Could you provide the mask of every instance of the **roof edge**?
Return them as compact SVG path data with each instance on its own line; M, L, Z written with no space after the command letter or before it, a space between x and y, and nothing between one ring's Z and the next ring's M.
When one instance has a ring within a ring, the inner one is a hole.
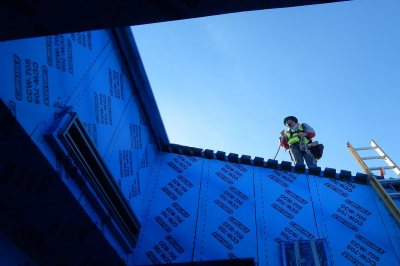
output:
M165 145L169 144L169 140L154 96L138 49L130 27L123 27L119 28L113 28L112 32L116 40L124 62L128 70L128 74L134 85L134 89L142 107L156 142L160 151Z
M299 163L295 165L287 161L282 161L280 164L277 160L269 159L265 161L265 158L255 156L253 160L250 155L239 155L235 153L230 153L227 155L222 151L215 152L209 149L204 149L187 146L176 144L169 144L163 146L163 151L172 153L198 157L235 163L278 170L300 174L304 174L333 179L339 181L349 182L361 184L369 184L368 174L360 173L352 175L351 171L343 170L338 171L334 168L326 167L323 171L320 166L307 169L303 163Z

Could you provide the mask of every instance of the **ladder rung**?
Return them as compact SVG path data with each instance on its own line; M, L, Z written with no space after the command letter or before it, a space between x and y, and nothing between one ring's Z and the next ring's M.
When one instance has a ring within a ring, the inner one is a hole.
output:
M371 147L361 147L359 148L352 148L356 151L361 150L372 150L375 148Z
M375 141L371 140L371 147L373 147L377 153L381 156L385 156L385 158L384 159L389 166L394 166L391 169L398 175L400 175L400 169L389 157L377 144Z
M394 166L385 166L381 167L373 167L367 168L372 171L374 170L387 169L393 169L396 167Z
M379 179L378 181L383 185L399 185L400 183L400 178L395 178L397 179Z
M367 157L360 157L361 160L369 160L380 159L384 159L387 157L383 156L371 156Z
M393 193L387 193L390 197L395 198L400 198L400 192L397 192Z

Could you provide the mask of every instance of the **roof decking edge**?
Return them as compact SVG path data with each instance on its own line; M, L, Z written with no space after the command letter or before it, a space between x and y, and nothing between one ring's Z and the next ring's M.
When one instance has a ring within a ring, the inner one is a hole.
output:
M280 163L276 160L269 159L266 161L261 157L255 157L253 159L248 155L243 155L239 157L238 154L232 153L226 154L225 152L221 151L214 152L213 150L196 148L177 144L168 144L163 146L163 151L177 154L181 154L215 160L225 161L233 163L238 163L242 164L279 170L284 171L289 171L294 173L311 175L333 179L340 181L357 183L362 184L367 184L369 183L367 174L361 173L357 173L353 176L350 171L344 170L337 172L335 168L330 168L326 167L323 171L318 167L307 169L304 164L297 164L293 166L291 162L283 161Z

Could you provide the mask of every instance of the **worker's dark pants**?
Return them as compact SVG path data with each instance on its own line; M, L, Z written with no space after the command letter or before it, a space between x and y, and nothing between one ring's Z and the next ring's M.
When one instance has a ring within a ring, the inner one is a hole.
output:
M299 162L304 164L304 160L306 163L308 168L315 167L317 166L317 161L311 153L310 155L310 152L300 150L300 146L297 142L296 144L290 146L289 149L292 159L292 160L294 163L295 164Z

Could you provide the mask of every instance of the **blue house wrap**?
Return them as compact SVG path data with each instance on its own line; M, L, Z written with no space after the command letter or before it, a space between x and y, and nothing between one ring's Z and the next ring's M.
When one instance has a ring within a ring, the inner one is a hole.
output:
M0 265L147 265L173 263L187 263L179 265L292 265L335 265L400 265L400 229L393 210L388 209L381 198L371 186L367 175L319 168L309 169L299 165L243 155L231 154L173 144L169 142L134 40L129 28L117 28L0 42L1 65L0 120Z

